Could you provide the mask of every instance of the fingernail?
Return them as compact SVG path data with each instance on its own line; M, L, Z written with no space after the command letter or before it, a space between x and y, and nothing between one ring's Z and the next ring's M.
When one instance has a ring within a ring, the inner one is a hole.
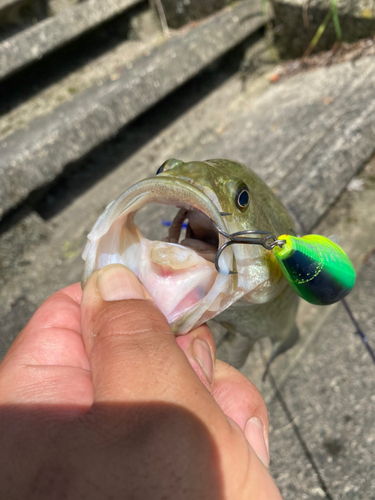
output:
M261 421L257 417L252 417L246 423L244 432L247 440L257 455L263 463L268 469L269 466L269 453L268 440L266 436L264 427Z
M97 284L100 295L106 301L112 301L130 299L145 299L145 295L141 284L134 274L129 269L122 265L118 264L107 266L99 270L97 277Z
M213 381L213 362L212 358L211 351L207 343L201 339L198 338L193 341L192 350L194 357L201 367L206 376L206 377L211 385Z

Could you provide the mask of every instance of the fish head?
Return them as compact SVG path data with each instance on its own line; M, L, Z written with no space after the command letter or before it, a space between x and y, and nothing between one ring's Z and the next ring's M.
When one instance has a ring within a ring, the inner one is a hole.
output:
M276 234L287 233L292 223L285 209L273 193L255 173L240 163L228 160L216 160L184 162L170 158L158 169L157 175L139 182L127 190L107 207L90 232L83 256L86 262L82 284L84 285L91 273L109 264L120 263L132 270L148 290L176 334L183 334L214 317L238 301L257 304L273 300L285 286L286 282L273 253L258 245L237 244L227 247L220 257L220 273L216 270L214 262L217 251L227 240L214 226L213 222L222 231L229 234L245 230L261 230ZM166 205L172 205L180 209L169 230L169 236L158 241L151 241L144 237L134 221L135 214L146 205L154 202ZM181 227L184 220L188 221L185 237L180 240ZM231 269L238 274L230 274Z

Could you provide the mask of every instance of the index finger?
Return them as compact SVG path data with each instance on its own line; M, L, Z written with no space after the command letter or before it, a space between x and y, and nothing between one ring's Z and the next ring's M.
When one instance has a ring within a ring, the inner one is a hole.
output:
M80 306L82 294L80 283L75 283L51 295L37 310L27 324L17 336L4 358L1 367L10 362L20 364L59 364L75 366L76 360L66 358L62 360L63 353L76 355L76 349L65 351L64 347L68 337L76 337L82 344L80 321Z
M56 402L87 404L92 403L92 384L89 364L82 340L80 324L80 313L81 289L80 284L76 283L54 294L39 307L29 322L16 338L0 365L0 403L41 402L58 403Z

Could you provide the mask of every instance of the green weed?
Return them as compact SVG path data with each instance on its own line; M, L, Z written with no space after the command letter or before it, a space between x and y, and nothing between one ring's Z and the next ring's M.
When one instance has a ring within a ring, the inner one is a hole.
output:
M333 21L337 39L340 44L342 40L342 35L338 13L337 7L336 0L331 0L331 5L330 9L319 27L305 52L302 58L305 58L309 56L319 41L327 26L331 18L333 18Z

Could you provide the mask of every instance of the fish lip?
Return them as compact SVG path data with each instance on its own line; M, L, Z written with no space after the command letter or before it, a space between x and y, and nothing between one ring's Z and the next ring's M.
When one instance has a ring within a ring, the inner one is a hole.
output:
M181 179L164 176L159 176L142 180L129 188L115 200L109 204L88 235L88 240L96 240L103 236L108 230L110 225L101 224L105 217L115 220L127 210L132 213L148 203L157 202L162 203L161 199L167 204L187 209L191 208L199 210L212 220L223 231L227 230L219 209L209 197L204 192L194 185ZM195 201L195 203L190 203L182 198L168 196L171 191L184 194L190 193ZM135 210L129 210L133 205ZM126 205L120 209L121 204ZM171 200L176 200L172 204ZM143 199L142 203L139 202Z
M197 186L193 183L184 180L178 177L172 177L160 174L158 176L152 177L141 181L134 185L133 188L142 189L146 189L150 186L154 191L155 189L159 192L153 201L158 202L163 199L164 191L190 193L196 202L189 204L184 203L183 200L172 197L168 199L176 199L177 203L173 203L173 206L184 208L192 208L202 212L217 224L219 228L225 231L226 229L221 213L221 207L217 207L215 203ZM148 201L145 204L152 202Z
M193 184L177 177L171 177L160 175L148 178L140 181L126 190L116 199L109 204L96 222L88 236L88 241L82 255L83 259L86 261L82 280L81 284L83 289L89 277L96 269L96 261L89 257L90 247L97 246L100 240L109 230L115 220L128 211L129 214L152 202L164 203L183 208L199 210L212 220L223 231L228 230L220 213L220 209L215 204L203 191ZM219 239L219 247L224 241L224 237L218 233ZM176 196L170 196L172 192ZM190 202L187 200L190 195Z

